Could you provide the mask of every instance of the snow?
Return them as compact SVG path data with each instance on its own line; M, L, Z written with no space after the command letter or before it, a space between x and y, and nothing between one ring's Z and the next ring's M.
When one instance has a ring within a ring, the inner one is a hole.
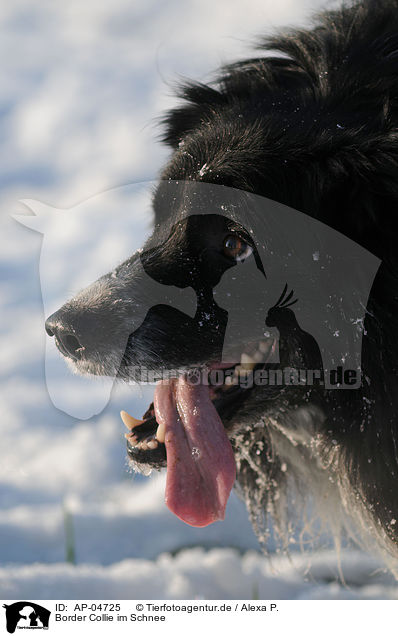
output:
M273 598L398 598L398 587L377 559L349 547L340 554L345 583L341 580L337 555L325 548L310 555L262 555L242 503L233 494L227 508L226 520L203 529L191 528L174 517L163 504L165 473L155 473L149 478L132 474L126 466L124 428L117 414L122 407L139 416L147 407L152 389L114 386L102 380L88 380L72 375L43 330L44 318L75 291L108 270L140 244L148 228L149 190L137 192L134 231L127 233L116 224L123 212L124 228L132 200L125 197L121 184L154 180L168 152L157 143L154 121L174 100L170 86L181 74L205 81L220 63L250 55L249 43L260 32L281 24L303 22L309 10L323 5L322 1L249 0L232 8L229 0L161 3L125 0L54 3L49 0L15 0L0 7L0 136L1 187L0 281L0 437L0 598L55 598ZM72 216L45 229L45 236L16 222L10 214L27 214L37 200L61 213L87 199L86 212L75 225ZM95 219L89 208L96 192Z
M121 600L133 598L158 599L290 599L398 599L398 591L387 574L377 571L377 564L372 558L352 552L342 557L343 571L348 573L345 586L337 582L338 575L334 553L326 552L317 554L310 570L306 558L301 555L293 558L293 564L285 558L274 557L272 561L252 550L242 555L236 550L229 548L216 548L206 551L201 547L182 550L175 556L165 553L154 560L142 559L126 559L110 565L86 564L75 566L63 563L23 565L1 568L0 573L0 595L6 598L23 598L48 599L53 597L55 589L61 599L117 599Z

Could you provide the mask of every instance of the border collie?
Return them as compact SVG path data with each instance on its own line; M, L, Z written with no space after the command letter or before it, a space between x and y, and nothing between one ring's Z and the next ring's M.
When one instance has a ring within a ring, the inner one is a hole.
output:
M364 0L320 15L311 29L291 29L263 40L258 56L222 68L213 84L185 83L178 95L183 101L164 117L164 140L172 151L153 198L154 231L144 248L72 299L46 321L46 329L70 364L79 372L142 380L149 371L158 380L153 401L141 420L122 412L127 428L127 449L134 466L167 467L166 503L185 522L199 527L223 518L227 499L234 484L244 499L259 540L265 542L269 518L287 546L298 521L304 542L317 518L338 537L342 527L365 544L372 536L388 554L396 554L398 535L398 300L397 233L394 219L398 209L398 0ZM359 341L348 329L343 345L330 352L334 339L341 335L336 325L361 324ZM342 370L347 352L357 379L343 387ZM314 381L291 382L294 369L315 370ZM288 379L270 382L270 374L289 368ZM323 382L324 373L332 374L334 364L337 387ZM331 247L328 237L341 237L341 249ZM322 279L324 267L333 273Z

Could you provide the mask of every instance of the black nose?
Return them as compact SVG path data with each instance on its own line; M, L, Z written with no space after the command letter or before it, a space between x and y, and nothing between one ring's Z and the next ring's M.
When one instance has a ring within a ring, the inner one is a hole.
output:
M71 358L74 360L80 360L83 356L85 348L80 341L80 336L76 332L65 320L61 310L53 314L46 320L45 327L47 334L51 337L55 336L55 341L58 348L64 356Z

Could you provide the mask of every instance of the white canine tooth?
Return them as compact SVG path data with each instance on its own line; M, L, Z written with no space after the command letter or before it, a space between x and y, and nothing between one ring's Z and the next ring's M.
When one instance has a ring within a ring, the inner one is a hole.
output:
M240 367L247 372L253 370L256 364L256 362L252 356L250 356L246 353L242 353L241 356ZM239 373L241 374L241 370Z
M125 411L122 410L120 413L121 418L126 427L130 430L131 430L137 426L141 425L144 421L145 420L139 420L135 418Z
M125 433L125 437L129 442L131 446L136 446L138 443L136 436L130 433Z
M246 377L251 374L253 369L255 365L255 363L251 364L249 368L249 366L247 362L244 366L238 365L235 368L235 375L242 378L242 377Z
M164 443L165 443L165 437L166 429L165 431L165 426L162 422L162 424L159 424L156 433L156 438L159 442Z
M246 366L251 364L255 362L255 361L251 356L246 353L242 353L241 356L240 364L242 365L243 364Z

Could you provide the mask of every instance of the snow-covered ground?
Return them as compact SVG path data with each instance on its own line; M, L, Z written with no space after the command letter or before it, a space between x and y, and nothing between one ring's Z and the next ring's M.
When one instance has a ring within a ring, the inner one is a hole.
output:
M0 598L15 598L398 598L398 588L377 560L352 549L341 552L341 567L346 583L340 581L336 553L322 549L310 558L293 551L292 559L276 553L272 559L261 555L242 503L232 495L224 522L202 529L189 528L173 516L163 504L165 474L151 476L131 475L126 466L123 427L117 415L121 407L139 415L147 407L149 392L75 378L55 355L43 330L44 317L77 289L104 272L139 244L148 227L146 214L135 216L139 226L131 235L105 224L129 210L121 184L154 179L168 152L157 143L154 121L173 102L171 84L182 75L206 81L218 64L251 54L248 42L261 33L282 24L304 22L309 10L326 4L320 1L272 0L218 1L93 0L65 2L16 0L0 6L0 105L1 221L0 244L1 291L0 356L1 361L0 424ZM64 222L44 228L45 236L17 223L10 215L29 213L21 199L38 200L61 210L107 190L97 201L95 224L89 214L67 230ZM143 190L142 211L148 209L148 190Z

